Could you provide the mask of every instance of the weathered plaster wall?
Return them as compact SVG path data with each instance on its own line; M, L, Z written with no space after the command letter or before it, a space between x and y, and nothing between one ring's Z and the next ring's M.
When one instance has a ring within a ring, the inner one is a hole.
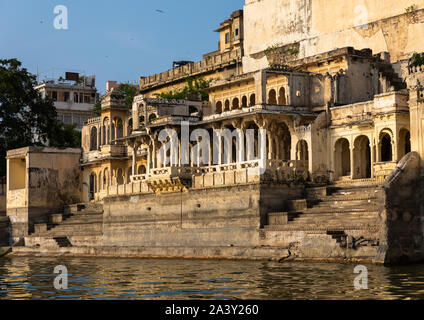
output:
M265 222L267 213L284 209L284 199L297 199L303 196L303 187L287 186L283 185L273 186L261 186L257 184L230 187L212 188L206 190L191 190L187 193L151 194L146 194L129 197L122 196L104 199L104 212L103 245L108 246L224 246L253 246L259 244L259 227Z
M410 0L398 1L394 0L382 1L378 0L348 1L326 0L247 0L244 7L245 25L245 57L243 61L244 72L254 71L267 66L267 58L262 52L269 47L276 45L286 45L292 43L299 43L298 58L310 56L342 47L350 46L356 49L370 48L376 53L384 51L390 52L393 62L410 56L415 51L420 52L424 51L424 45L416 39L421 39L424 34L424 14L422 10L407 14L405 9L412 5L419 9L424 8L424 0Z
M81 187L79 163L81 152L79 149L65 149L61 150L52 148L31 147L8 151L8 181L7 202L7 215L10 220L12 228L12 237L15 242L28 234L32 229L34 223L46 221L48 214L53 213L59 210L66 204L77 203L81 201ZM10 190L9 177L14 175L14 167L10 164L17 159L25 164L25 182L22 189Z

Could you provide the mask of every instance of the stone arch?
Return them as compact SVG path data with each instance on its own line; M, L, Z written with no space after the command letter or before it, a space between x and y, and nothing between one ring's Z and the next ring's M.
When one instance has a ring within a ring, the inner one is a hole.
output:
M227 98L225 101L224 108L224 112L229 111L230 111L230 102Z
M300 160L307 161L309 160L309 156L308 143L304 140L299 140L296 146L296 160Z
M271 89L268 94L268 104L273 105L277 105L277 98L276 91L273 89Z
M248 103L247 98L246 96L242 96L241 108L245 108L248 107Z
M131 117L128 121L127 131L127 135L131 135L132 134L133 126L133 120Z
M245 149L246 155L246 161L250 161L259 157L259 151L258 147L259 145L258 136L259 128L255 122L253 121L249 121L246 125L246 130L253 130L252 133L253 131L254 140L252 141L251 142L249 138L248 140L248 135L246 135L246 151Z
M108 187L110 183L109 176L109 169L107 168L105 168L103 172L103 188L105 191Z
M149 116L149 122L151 122L156 119L157 119L157 115L155 113L151 113Z
M411 147L410 132L408 129L404 128L401 128L399 132L398 154L398 158L399 160L401 159L407 154L411 152Z
M98 136L98 132L97 127L93 126L90 131L90 151L94 151L98 150L98 144L97 146Z
M111 140L111 136L110 127L109 119L107 116L103 121L103 145L109 144Z
M341 138L336 141L334 149L334 168L335 180L339 179L344 176L350 176L351 172L350 149L350 144L347 138Z
M102 171L99 172L98 181L97 188L100 193L101 188L102 189L103 189L102 182Z
M353 174L353 179L367 179L371 178L371 153L370 140L366 135L361 135L356 138L354 142L353 159L353 167L354 165Z
M256 104L256 96L254 93L250 95L249 104L249 106L255 106Z
M287 105L286 96L286 92L284 87L281 87L279 90L278 104L281 105Z
M142 175L147 173L147 170L145 165L140 165L139 167L138 165L137 173L138 175Z
M124 175L123 170L124 169L121 168L117 169L116 174L116 179L117 185L121 185L124 184Z
M380 132L379 139L379 145L380 161L383 162L389 162L393 161L393 137L392 133L390 129L384 129Z
M291 149L292 145L291 138L291 133L289 127L285 122L282 122L278 124L278 128L276 138L276 150L274 150L274 153L276 153L277 159L284 160L290 160L291 158Z
M220 101L219 100L216 104L216 112L217 114L221 114L223 111L222 106L222 102Z
M235 110L239 108L240 104L239 99L236 97L235 97L232 102L232 106L231 110Z
M117 117L116 119L115 117L115 124L117 133L117 137L116 138L118 139L123 137L124 129L123 120L121 118Z
M131 183L132 169L131 165L130 167L127 168L126 179L127 184Z

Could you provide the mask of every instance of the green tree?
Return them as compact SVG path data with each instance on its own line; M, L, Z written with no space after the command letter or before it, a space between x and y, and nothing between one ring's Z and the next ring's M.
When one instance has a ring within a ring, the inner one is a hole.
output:
M156 94L156 96L163 98L170 99L186 99L192 95L200 96L203 101L208 101L209 97L208 93L206 89L209 88L210 84L213 80L213 79L206 80L201 77L193 78L189 76L186 80L186 85L183 89Z
M100 117L101 113L101 102L97 102L93 107L93 111L92 109L93 115L95 117Z
M137 87L127 84L120 84L117 90L124 94L126 102L126 105L128 109L132 109L132 106L134 98L137 94L138 90Z
M124 93L127 108L130 109L132 108L133 100L136 95L137 95L138 91L137 87L127 84L121 84L114 90L121 92L123 95ZM93 107L93 115L97 117L101 116L101 102L97 102Z
M6 163L5 158L7 150L28 146L41 146L49 145L57 147L65 146L80 147L80 144L76 146L76 140L70 138L72 131L72 137L76 134L74 129L67 128L57 120L57 113L53 103L49 98L42 98L40 93L34 89L36 82L36 77L28 72L17 59L10 59L8 60L0 60L0 176L4 176L6 172ZM65 142L58 140L66 138L71 140Z
M81 148L81 132L76 130L76 124L68 125L61 123L63 122L58 122L56 126L53 128L50 141L49 142L49 146L53 147L64 148Z

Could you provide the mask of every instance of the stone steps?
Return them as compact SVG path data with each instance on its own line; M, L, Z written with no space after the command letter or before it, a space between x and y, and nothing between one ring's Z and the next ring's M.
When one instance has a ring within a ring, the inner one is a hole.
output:
M379 216L379 185L373 182L365 182L355 185L351 184L330 186L325 190L327 195L320 198L314 201L308 201L308 208L300 210L299 212L281 213L270 213L268 216L268 225L264 225L264 231L270 231L287 232L300 231L316 233L323 233L328 236L329 242L336 241L340 246L345 246L348 236L346 232L358 232L362 231L366 234L374 233L378 230Z
M56 214L51 217L51 221L47 226L47 230L45 229L31 235L25 238L25 242L27 246L55 247L64 248L72 246L96 246L101 245L103 226L103 209L101 204L76 204L66 207L63 214Z
M280 232L289 231L300 231L318 233L325 233L329 231L355 231L364 230L368 231L377 232L378 228L373 225L362 224L348 225L338 224L340 225L324 225L326 226L318 225L287 225L265 226L264 229L266 231L282 231Z

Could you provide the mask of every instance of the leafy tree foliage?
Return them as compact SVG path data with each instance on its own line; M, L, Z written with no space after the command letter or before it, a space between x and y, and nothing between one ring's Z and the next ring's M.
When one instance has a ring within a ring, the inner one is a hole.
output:
M126 105L129 110L130 108L131 110L134 97L137 95L138 89L135 87L131 85L127 84L120 84L118 88L115 89L115 91L118 91L124 94L126 102ZM93 115L97 117L101 116L101 102L97 102L93 107Z
M417 53L414 53L412 57L412 65L417 67L420 66L424 65L424 57L421 55Z
M72 126L66 126L57 120L57 113L53 103L50 99L43 99L38 91L33 88L37 85L35 76L28 72L17 59L10 59L8 60L0 60L0 176L4 176L6 172L6 163L5 158L7 150L29 146L44 146L48 145L56 147L80 147L80 138L76 138L77 133Z
M194 78L188 77L186 80L186 85L183 89L171 91L159 94L156 95L159 97L169 99L186 99L193 95L201 97L202 101L209 101L209 96L206 90L209 86L213 79L207 80L201 77Z

